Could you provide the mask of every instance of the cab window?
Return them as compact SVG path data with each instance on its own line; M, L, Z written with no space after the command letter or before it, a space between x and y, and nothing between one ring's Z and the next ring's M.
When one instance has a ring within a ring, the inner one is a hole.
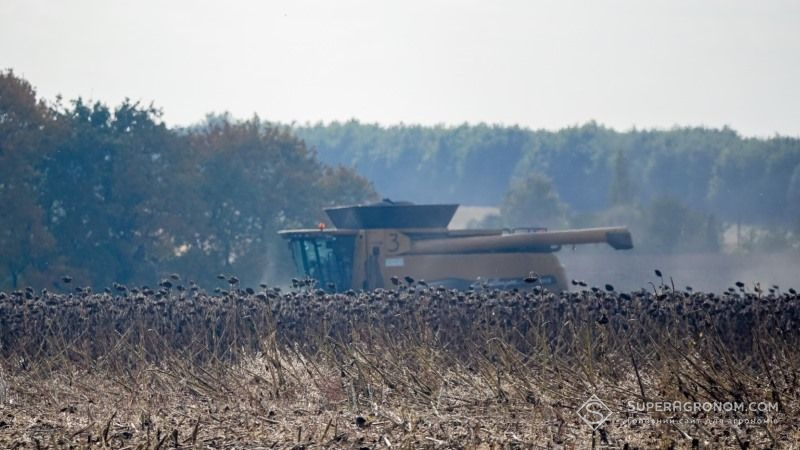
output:
M340 291L349 289L351 284L354 246L355 240L354 236L323 236L319 237L308 237L293 239L290 243L295 264L298 272L316 280L318 287L328 290L331 283L335 286L335 290Z

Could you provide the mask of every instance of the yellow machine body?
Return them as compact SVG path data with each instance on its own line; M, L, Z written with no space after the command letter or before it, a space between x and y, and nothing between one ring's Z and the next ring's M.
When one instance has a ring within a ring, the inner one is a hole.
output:
M318 286L328 290L371 289L392 286L392 277L403 280L407 277L454 289L466 289L477 283L507 289L539 285L552 291L567 290L566 274L555 253L563 245L606 243L617 249L633 248L631 236L625 227L616 227L555 231L546 231L541 229L507 230L450 230L445 228L458 205L384 204L338 208L327 210L336 228L285 230L279 233L289 241L298 273L316 280ZM535 274L536 283L523 283L530 274Z

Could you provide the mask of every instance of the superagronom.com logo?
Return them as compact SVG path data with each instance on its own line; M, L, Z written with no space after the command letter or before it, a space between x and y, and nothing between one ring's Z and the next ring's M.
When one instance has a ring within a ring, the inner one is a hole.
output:
M602 424L606 422L613 413L594 393L576 412L578 416L594 430L597 430Z

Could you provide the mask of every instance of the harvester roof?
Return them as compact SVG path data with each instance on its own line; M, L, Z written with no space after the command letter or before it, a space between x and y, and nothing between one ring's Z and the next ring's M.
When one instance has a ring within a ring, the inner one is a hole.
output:
M416 205L406 202L394 202L387 199L381 202L368 205L338 207L325 209L325 211L336 228L343 229L386 229L390 228L397 229L446 228L451 220L458 206L457 204L440 204Z

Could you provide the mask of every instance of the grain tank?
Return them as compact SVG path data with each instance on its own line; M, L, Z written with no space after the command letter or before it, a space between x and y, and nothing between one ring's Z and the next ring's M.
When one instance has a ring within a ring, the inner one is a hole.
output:
M385 201L378 204L329 208L326 212L333 227L279 231L280 235L288 240L298 273L302 276L315 279L319 287L337 291L393 287L392 278L403 280L407 277L450 288L465 289L476 283L507 289L528 287L537 284L552 291L567 290L565 271L555 254L563 245L606 243L615 249L629 249L633 247L631 235L625 227L614 227L553 231L541 229L508 229L451 230L447 227L458 206L454 204L418 205ZM536 275L536 284L522 281L532 273Z

